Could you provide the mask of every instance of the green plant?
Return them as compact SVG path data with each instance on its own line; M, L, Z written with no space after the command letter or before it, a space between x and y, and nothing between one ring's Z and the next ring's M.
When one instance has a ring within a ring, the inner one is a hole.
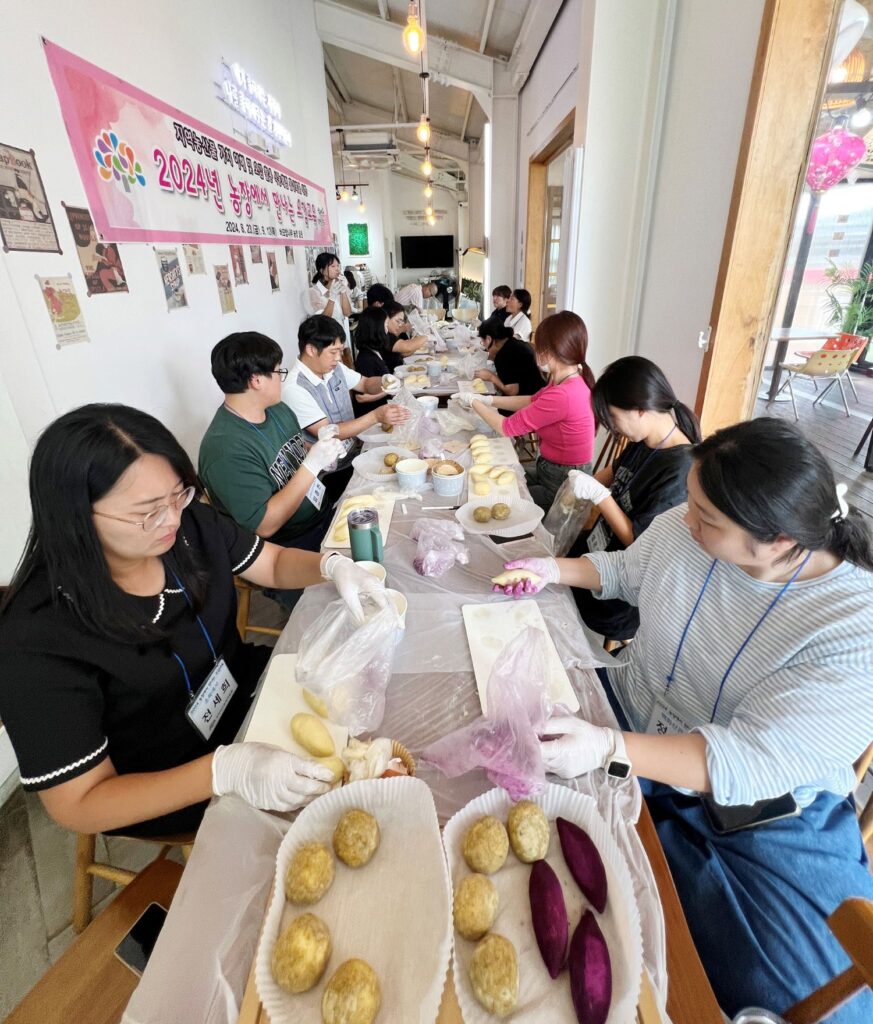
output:
M826 287L828 323L837 327L843 333L865 336L873 335L873 263L866 263L857 271L847 266L840 268L831 260L830 265L824 273L831 283Z
M475 281L468 278L463 278L461 284L461 294L480 304L482 300L482 291L483 287L482 282Z

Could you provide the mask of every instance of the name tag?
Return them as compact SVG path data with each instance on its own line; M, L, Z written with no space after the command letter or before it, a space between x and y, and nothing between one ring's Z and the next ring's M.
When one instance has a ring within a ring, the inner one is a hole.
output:
M594 552L605 551L608 545L610 538L608 529L604 521L601 516L588 538L587 545L589 552Z
M310 486L306 494L307 499L311 502L316 509L321 509L326 490L324 485L317 477Z
M218 661L203 683L192 697L186 709L186 716L195 729L205 740L209 740L228 705L237 690L238 686L223 657Z
M669 735L686 734L691 731L692 726L663 696L656 699L646 730L646 734L661 735Z

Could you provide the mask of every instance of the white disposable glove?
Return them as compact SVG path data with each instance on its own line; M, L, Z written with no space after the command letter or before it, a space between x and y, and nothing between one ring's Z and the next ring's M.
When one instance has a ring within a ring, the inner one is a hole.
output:
M568 480L576 498L580 500L588 500L597 506L607 498L611 496L611 491L592 476L584 472L576 470L571 470L568 475Z
M384 591L384 582L357 565L353 560L333 552L323 560L321 570L324 577L334 582L339 594L346 603L356 621L361 624L365 618L361 603L362 596L366 594L381 608L387 606L388 598Z
M235 794L253 806L262 810L292 811L308 803L315 797L328 791L333 778L332 771L312 760L302 758L268 744L252 742L242 742L218 747L214 752L212 764L212 789L216 796Z
M320 472L342 459L345 454L345 448L341 440L335 437L317 441L309 450L301 465L310 472L316 478Z
M540 750L546 770L562 778L573 778L604 766L615 750L615 730L597 726L578 718L570 716L558 716L550 719L543 729L543 736L559 738L540 741Z
M519 597L525 597L539 593L548 583L560 583L560 572L556 560L550 557L529 557L515 560L505 563L504 570L520 569L529 571L541 577L539 584L529 579L503 586L496 584L492 587L493 592L503 592L506 596Z
M468 410L472 409L472 405L474 401L478 401L485 405L493 405L493 396L489 395L480 395L474 392L458 393L458 401L462 408Z

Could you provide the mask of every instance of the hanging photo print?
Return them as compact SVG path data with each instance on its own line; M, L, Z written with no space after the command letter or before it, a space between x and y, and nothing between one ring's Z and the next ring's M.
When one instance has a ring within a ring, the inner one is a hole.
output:
M348 230L349 253L353 256L369 256L369 248L368 223L349 223Z
M285 254L285 258L286 264L290 265L294 265L294 248L291 246L284 246Z
M236 312L236 309L230 277L228 265L215 265L214 269L222 313L224 314Z
M0 236L4 251L61 252L55 227L36 162L34 152L0 144Z
M115 243L98 241L95 228L89 211L85 208L72 207L62 203L66 211L79 259L86 282L88 296L117 292L128 292L128 287L118 248Z
M75 291L71 275L59 277L36 277L42 292L54 331L58 349L71 344L90 341Z
M251 262L254 264L260 264L263 262L261 250L261 246L252 245L250 246Z
M280 290L276 255L274 251L268 249L267 256L268 273L270 278L271 290L275 292Z
M188 305L181 268L176 249L154 249L160 271L168 312L183 308Z
M183 244L183 252L188 272L191 275L206 275L206 268L202 248L199 244Z
M233 269L234 281L236 287L248 283L248 279L244 255L244 250L242 245L229 245L231 264Z

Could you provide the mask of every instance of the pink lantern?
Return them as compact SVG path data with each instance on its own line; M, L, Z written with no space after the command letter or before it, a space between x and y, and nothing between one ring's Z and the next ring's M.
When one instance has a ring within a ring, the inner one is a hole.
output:
M846 176L848 172L860 163L866 153L866 146L863 139L842 128L835 128L823 134L814 140L806 178L809 188L814 192L823 192L834 186Z

